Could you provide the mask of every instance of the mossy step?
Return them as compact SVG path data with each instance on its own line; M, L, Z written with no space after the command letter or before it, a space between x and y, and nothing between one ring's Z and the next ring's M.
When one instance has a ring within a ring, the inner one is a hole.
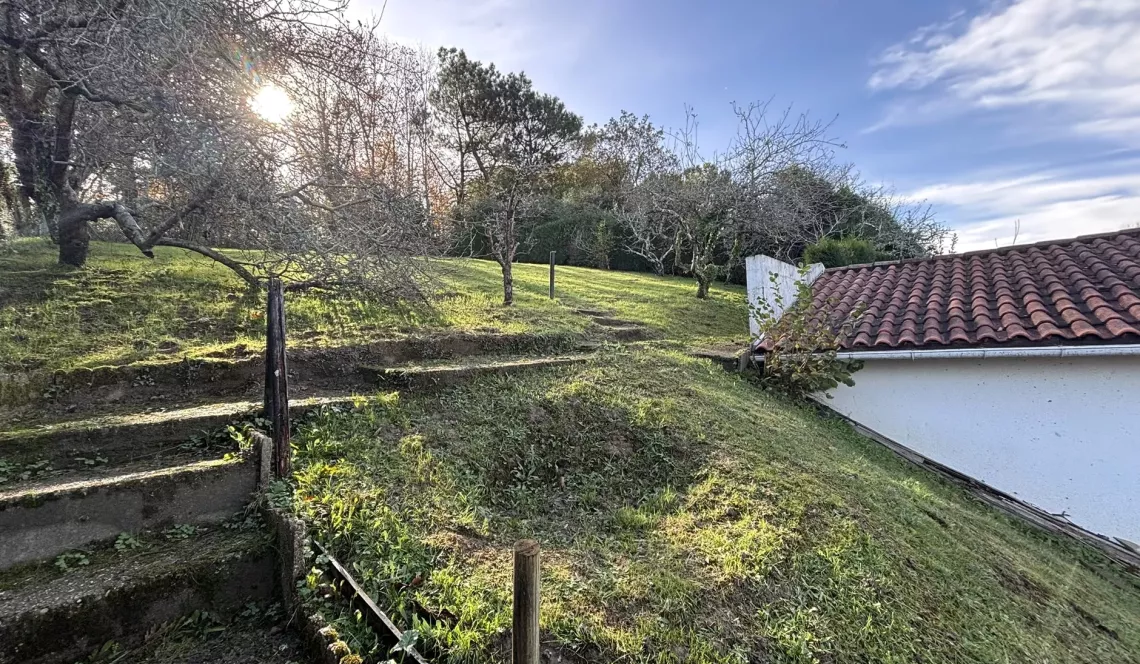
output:
M0 432L0 461L19 465L42 460L54 461L103 456L110 465L148 458L157 452L172 451L188 442L197 434L216 430L234 421L258 416L263 402L250 400L215 401L161 411L123 413L94 417L81 417L28 428ZM323 405L352 402L353 396L347 393L324 393L317 395L290 399L290 407L298 412Z
M254 416L261 403L243 400L217 403L153 412L129 413L65 421L19 430L0 433L0 457L25 460L80 456L87 457L96 452L125 461L143 457L163 448L184 443L197 433L215 429L243 416Z
M75 566L63 573L50 564L11 570L0 577L0 664L62 664L80 660L105 643L113 640L128 647L141 642L151 628L197 610L206 610L221 617L233 613L248 602L268 600L272 595L274 581L272 552L267 535L258 529L244 531L219 529L184 540L161 542L143 549L122 553L109 549L91 554L87 566Z
M496 360L455 364L421 365L408 365L400 367L382 367L362 366L357 369L365 377L379 386L387 388L417 388L450 385L481 375L494 374L506 374L533 369L556 367L585 362L592 358L593 354L572 354L549 357Z
M259 466L252 457L199 461L172 467L83 479L66 478L0 492L0 569L32 561L53 558L62 553L128 532L156 529L175 524L210 524L222 522L243 509L258 486Z
M619 328L630 327L642 327L642 324L636 322L618 318L605 316L592 317L592 321L596 324L603 327Z
M726 346L711 348L694 348L687 351L691 356L712 361L720 365L727 371L743 370L748 359L747 355L749 350L748 345L743 343L737 346Z
M87 457L77 457L50 462L46 460L21 466L5 466L0 479L0 496L17 492L42 491L64 483L90 481L117 476L175 467L199 461L224 458L228 454L238 451L236 446L229 445L224 448L193 444L188 444L159 450L144 457L112 462L108 457L98 454Z
M573 310L575 313L590 317L605 316L610 315L610 312L608 312L596 309L578 308Z

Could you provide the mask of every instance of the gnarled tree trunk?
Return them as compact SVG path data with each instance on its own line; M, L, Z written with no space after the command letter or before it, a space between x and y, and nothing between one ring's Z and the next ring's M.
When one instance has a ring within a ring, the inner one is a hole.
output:
M59 264L81 267L85 264L88 253L90 240L90 233L88 220L79 214L66 212L60 215L58 224L59 242Z
M114 206L110 204L79 203L73 200L64 203L57 218L59 250L59 264L81 267L85 264L90 244L90 233L89 222L102 218L113 217Z
M695 275L698 285L696 297L700 299L705 299L708 297L710 282L710 280L704 273Z
M500 261L503 283L503 304L510 307L513 303L513 284L512 263L509 261Z

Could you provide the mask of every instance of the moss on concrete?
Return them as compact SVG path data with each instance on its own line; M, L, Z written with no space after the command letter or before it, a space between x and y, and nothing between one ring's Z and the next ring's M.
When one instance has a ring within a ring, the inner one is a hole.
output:
M219 529L194 538L175 542L158 542L146 549L124 555L107 548L91 553L88 564L64 573L49 563L25 567L0 575L0 642L6 645L0 656L0 664L58 661L73 661L111 639L130 644L140 641L150 627L203 607L224 616L251 600L269 599L273 585L271 551L267 535L259 530L246 531Z

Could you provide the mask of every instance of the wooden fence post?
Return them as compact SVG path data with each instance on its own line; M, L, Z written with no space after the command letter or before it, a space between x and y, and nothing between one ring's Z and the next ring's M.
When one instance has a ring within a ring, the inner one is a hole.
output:
M554 300L555 294L555 277L556 251L550 251L549 256L550 261L549 268L549 298Z
M513 630L512 634L513 664L540 664L539 655L540 557L540 546L535 540L519 540L514 546Z
M265 407L266 417L271 421L274 452L274 475L279 478L288 476L291 471L291 459L287 369L285 341L284 293L281 282L277 277L269 279L267 310Z

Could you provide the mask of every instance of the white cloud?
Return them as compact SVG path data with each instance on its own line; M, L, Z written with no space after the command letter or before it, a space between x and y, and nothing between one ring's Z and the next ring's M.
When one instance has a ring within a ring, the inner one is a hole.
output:
M1076 132L1120 138L1140 121L1140 2L1132 0L1021 0L1000 3L991 11L968 20L961 17L944 24L920 29L911 39L888 50L880 58L868 84L874 90L938 91L968 107L987 109L1032 106L1058 109L1066 114Z
M944 124L950 115L970 110L980 113L1007 112L995 118L1013 118L1006 128L1006 149L1034 146L1040 159L1041 147L1057 140L1095 140L1124 148L1140 146L1140 0L998 0L988 11L973 17L958 15L947 22L919 29L911 38L887 50L878 60L868 83L871 90L892 92L885 117L872 130L905 124ZM959 234L958 250L979 249L1012 243L1015 225L1020 220L1019 243L1110 231L1140 224L1140 162L1101 162L1098 173L1052 170L1039 164L1022 176L975 174L963 180L930 185L909 194L914 199L926 199L943 210ZM1058 147L1058 160L1066 156Z
M1077 177L1061 173L1039 173L1018 177L931 185L909 193L907 197L913 200L924 200L944 209L952 210L961 222L955 225L959 238L957 249L963 251L1007 245L1013 241L1015 225L1020 224L1017 243L1033 242L1115 230L1140 224L1140 173Z

